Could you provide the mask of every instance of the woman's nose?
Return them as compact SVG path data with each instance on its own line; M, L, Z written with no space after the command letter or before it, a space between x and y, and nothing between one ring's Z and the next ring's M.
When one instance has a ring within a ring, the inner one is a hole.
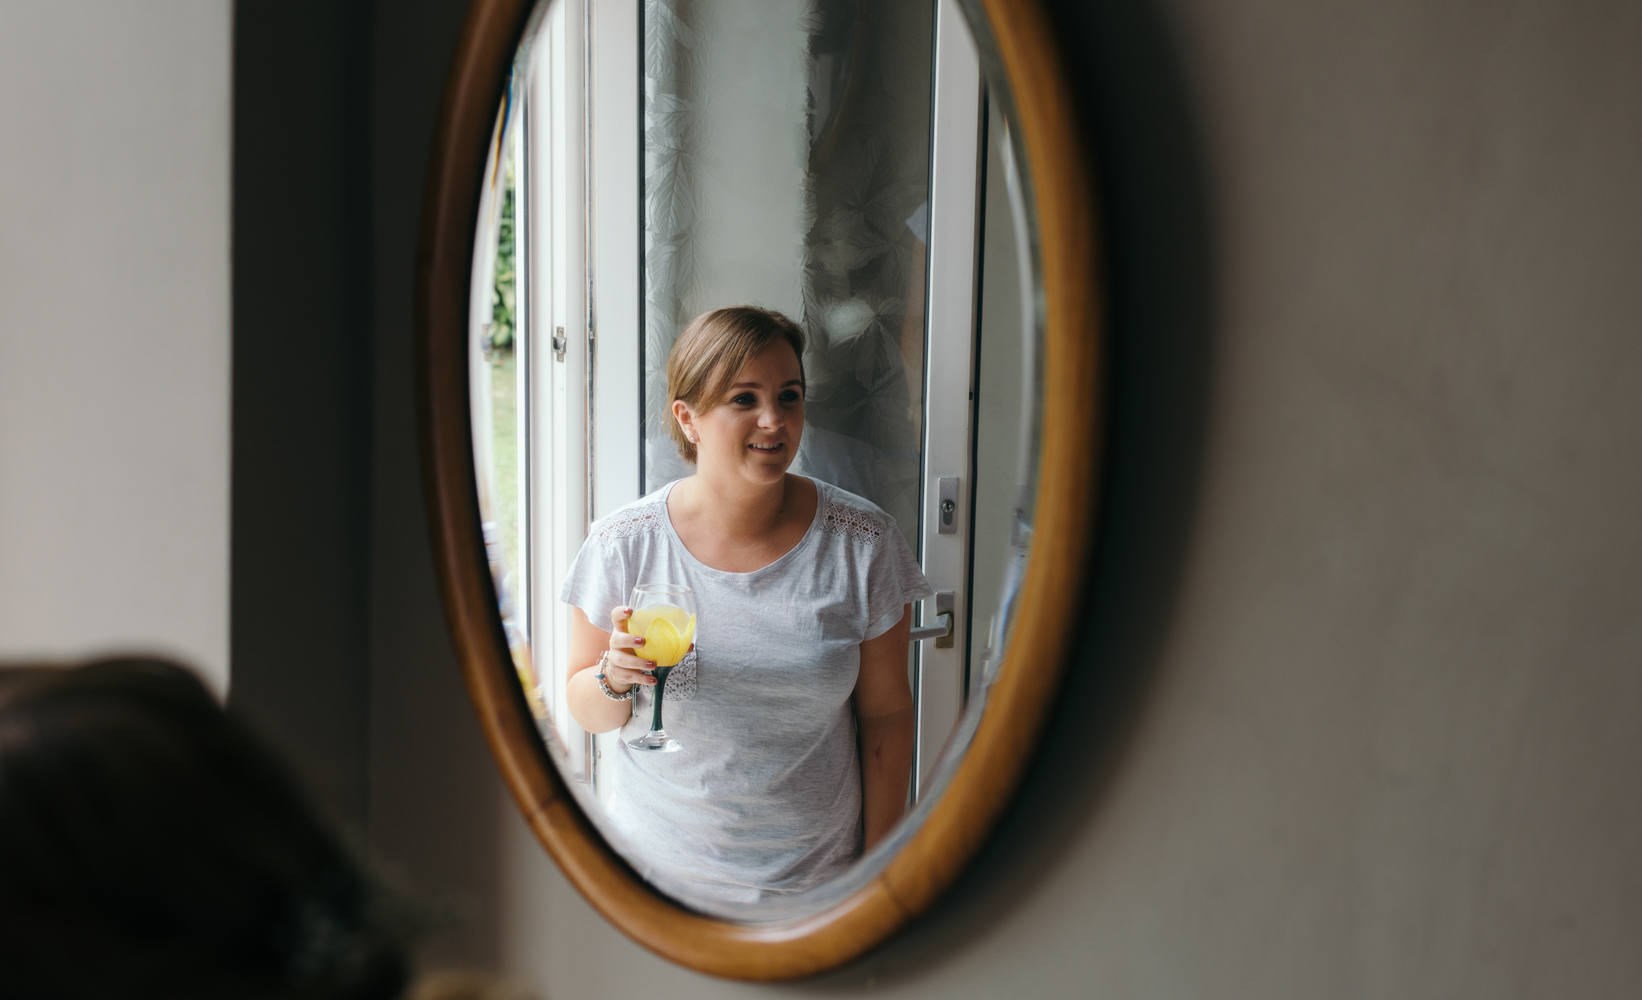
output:
M767 405L760 407L758 425L761 429L775 430L784 425L786 415L781 412L780 407L773 405Z

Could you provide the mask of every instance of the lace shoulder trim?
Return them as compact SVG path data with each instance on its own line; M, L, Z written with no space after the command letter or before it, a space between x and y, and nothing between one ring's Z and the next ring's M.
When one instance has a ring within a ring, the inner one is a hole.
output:
M823 501L825 508L823 514L822 529L834 535L871 543L875 542L887 532L887 525L874 512L837 502L824 496Z
M615 539L664 530L667 517L664 503L658 502L619 510L594 525L593 534L602 539Z

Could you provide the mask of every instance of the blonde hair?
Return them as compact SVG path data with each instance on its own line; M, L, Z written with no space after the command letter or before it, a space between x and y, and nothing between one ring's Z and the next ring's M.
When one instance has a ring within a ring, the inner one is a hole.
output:
M693 319L679 336L670 353L666 369L669 397L668 430L685 461L694 464L697 459L696 448L671 412L671 402L681 400L694 412L703 413L717 404L745 365L769 345L782 339L792 347L798 359L801 384L804 378L803 367L804 334L798 325L778 311L743 305L715 309Z

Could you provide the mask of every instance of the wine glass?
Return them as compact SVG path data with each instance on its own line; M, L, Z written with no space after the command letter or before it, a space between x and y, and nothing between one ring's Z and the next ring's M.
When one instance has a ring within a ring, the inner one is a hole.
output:
M658 683L651 689L654 703L651 729L646 735L627 742L630 748L641 751L672 752L682 749L682 745L668 736L662 726L663 695L668 675L690 649L696 627L696 605L694 591L688 586L666 583L640 583L633 591L630 606L634 609L627 621L626 630L631 634L644 636L645 644L634 651L657 665L653 671Z

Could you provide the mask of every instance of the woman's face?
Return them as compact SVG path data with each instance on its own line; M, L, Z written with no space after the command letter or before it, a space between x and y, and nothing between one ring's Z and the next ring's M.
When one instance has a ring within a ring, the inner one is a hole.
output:
M797 453L804 421L804 398L799 361L791 345L783 340L768 345L741 369L728 391L704 412L694 413L681 400L673 403L674 412L687 436L695 439L698 471L710 476L728 475L764 486L781 480Z

